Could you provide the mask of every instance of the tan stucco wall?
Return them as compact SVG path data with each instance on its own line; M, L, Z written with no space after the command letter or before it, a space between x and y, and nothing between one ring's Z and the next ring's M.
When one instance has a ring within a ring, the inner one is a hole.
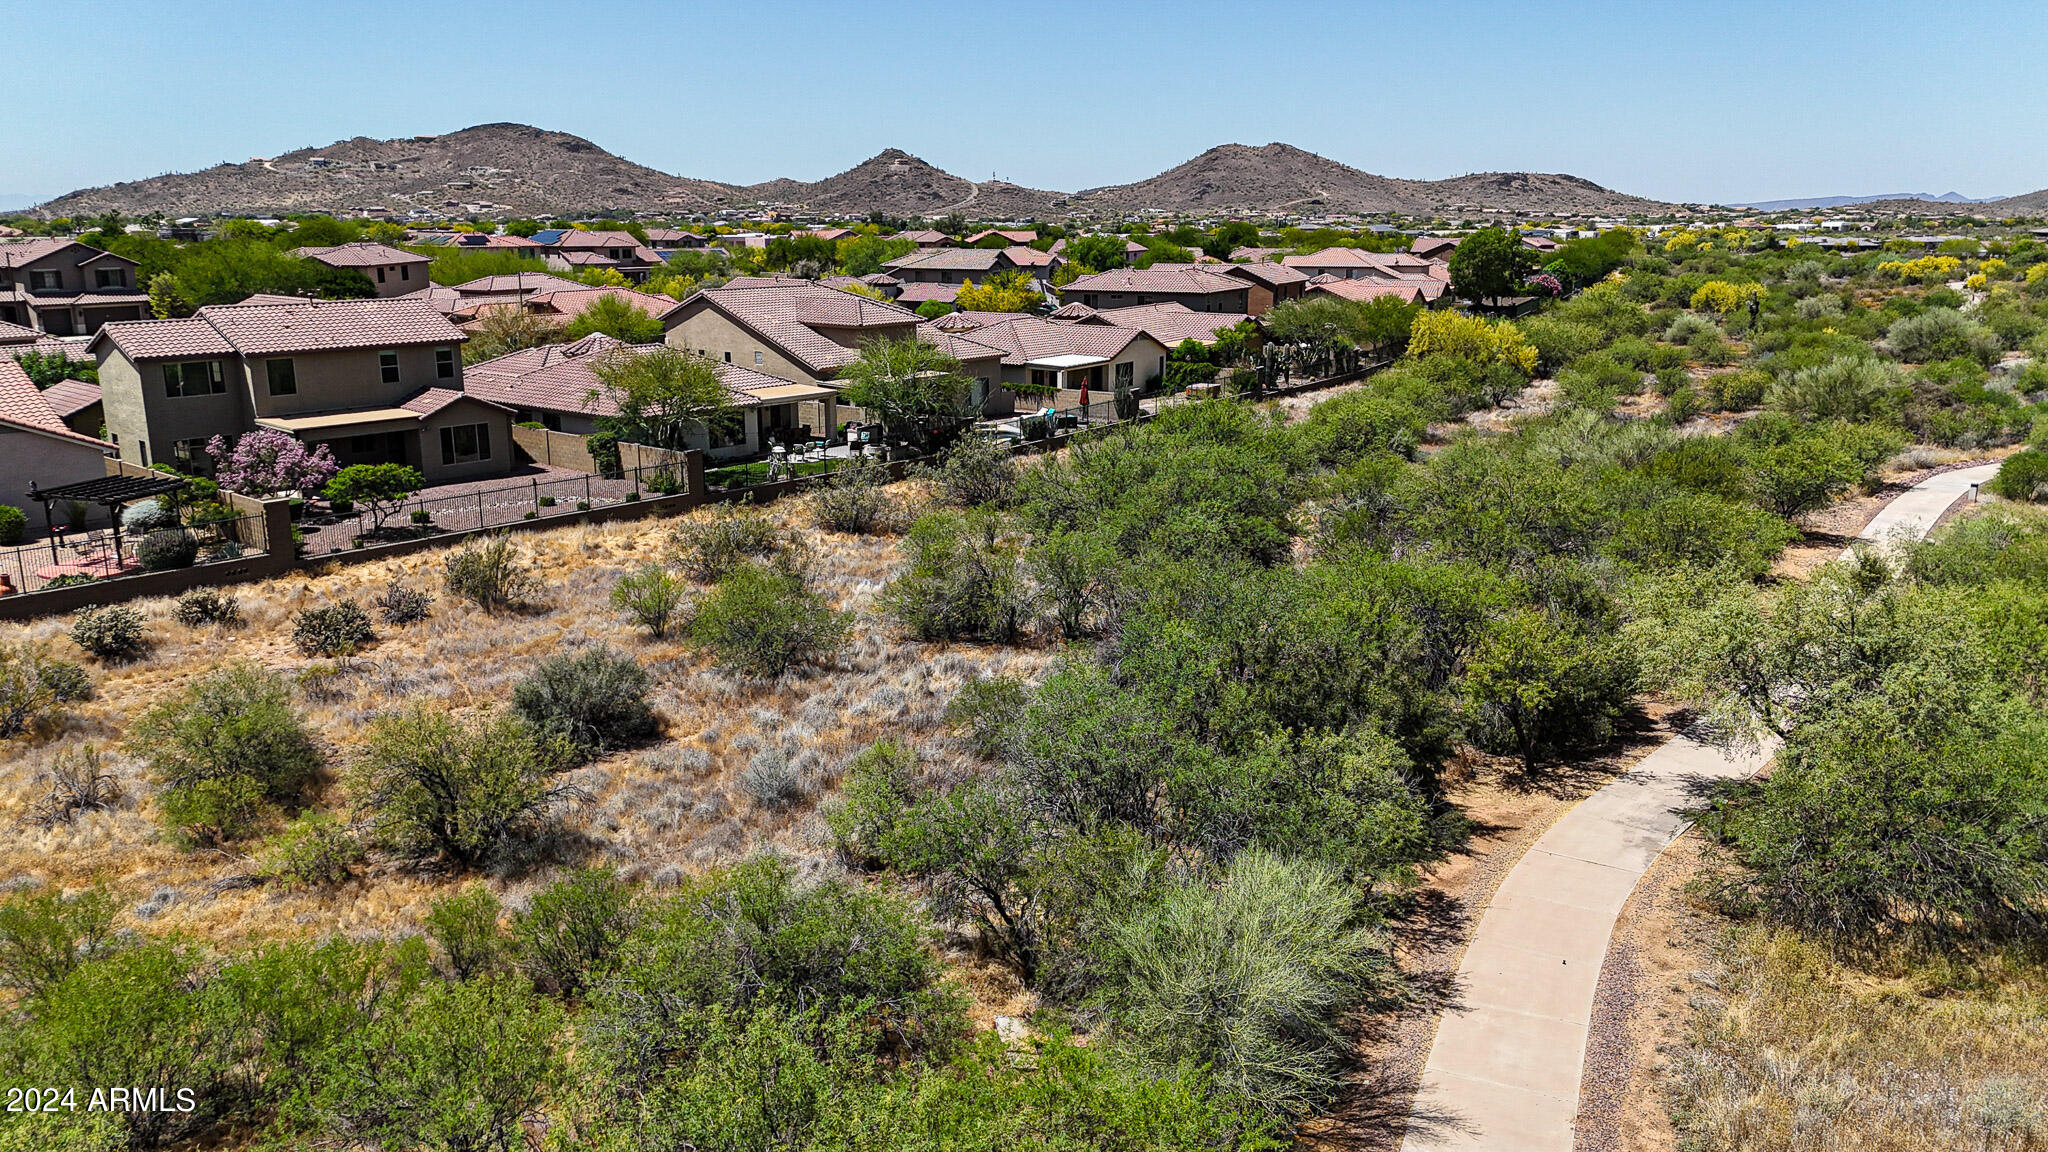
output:
M25 496L31 482L43 488L101 478L106 474L106 466L101 451L88 444L0 427L0 503L18 507L28 514L31 527L42 527L42 508ZM102 510L95 506L93 523L104 523L106 519ZM55 512L62 524L62 508Z
M399 356L400 380L394 384L383 383L379 363L379 349L302 353L286 357L249 358L243 375L257 418L393 405L427 386L461 391L461 359L459 346L419 346L395 348ZM271 359L292 359L297 387L297 394L273 397L269 394L267 362ZM435 347L455 347L455 373L445 380L436 376Z
M222 394L170 397L165 393L163 364L152 361L137 366L117 350L109 350L99 363L103 411L109 434L115 437L123 460L152 464L173 460L173 444L183 439L206 440L220 433L231 437L251 426L246 388L232 359L222 362L228 391ZM142 445L148 442L149 460L143 460Z
M688 351L704 350L713 360L724 360L729 352L732 363L795 382L830 385L830 381L816 377L804 366L790 359L750 331L736 324L713 308L705 307L683 319L666 333L665 342L672 347ZM754 357L756 352L762 353L762 362L756 363Z

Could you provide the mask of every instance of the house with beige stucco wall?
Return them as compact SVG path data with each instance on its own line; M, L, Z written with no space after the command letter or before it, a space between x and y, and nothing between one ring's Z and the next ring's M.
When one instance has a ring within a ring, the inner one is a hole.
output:
M422 299L395 298L250 303L202 308L193 318L108 324L88 347L99 363L103 418L122 459L146 466L164 462L205 474L214 466L203 447L216 433L230 438L261 427L286 432L311 445L327 445L340 464L399 463L416 467L431 484L504 475L513 467L510 410L465 392L460 346L467 336Z

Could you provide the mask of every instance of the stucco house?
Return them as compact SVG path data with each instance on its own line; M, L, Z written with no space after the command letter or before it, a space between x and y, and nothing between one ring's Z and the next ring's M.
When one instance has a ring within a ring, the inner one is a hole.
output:
M99 364L104 419L122 458L145 466L167 461L205 473L213 466L203 447L210 438L269 427L330 448L339 463L408 463L434 483L504 475L513 465L509 409L465 392L460 347L467 336L423 300L400 298L208 306L188 319L120 323L104 327L89 347Z
M9 358L0 357L0 502L25 509L31 506L26 496L31 484L44 489L106 476L105 456L113 451L113 446L69 428L19 365Z
M82 336L96 332L107 322L146 319L150 314L146 291L137 281L137 262L68 239L38 238L0 242L0 322L20 325L55 336Z
M1059 289L1063 303L1077 302L1098 310L1161 303L1179 303L1196 312L1249 313L1250 285L1245 281L1202 265L1157 264L1145 269L1118 269L1080 277Z
M332 247L303 247L293 250L291 255L338 269L359 273L372 282L378 297L392 297L414 292L429 287L428 271L433 261L428 257L374 242L353 242Z

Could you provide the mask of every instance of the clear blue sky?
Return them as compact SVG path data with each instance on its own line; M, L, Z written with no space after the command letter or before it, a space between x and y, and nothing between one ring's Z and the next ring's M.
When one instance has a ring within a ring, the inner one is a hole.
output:
M827 176L893 145L960 175L1066 190L1144 178L1218 143L1285 141L1382 175L1422 178L1515 169L1571 172L1630 193L1682 201L1915 191L2014 194L2048 186L2048 89L2038 73L2048 41L2048 5L2033 2L1481 2L951 2L529 3L517 0L232 3L0 0L0 26L15 63L0 120L0 192L40 196L361 136L432 134L490 121L519 121L582 135L625 157L669 172L736 182Z

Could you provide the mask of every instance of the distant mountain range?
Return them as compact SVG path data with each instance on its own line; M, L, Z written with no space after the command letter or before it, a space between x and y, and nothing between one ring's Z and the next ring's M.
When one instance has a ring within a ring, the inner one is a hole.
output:
M748 186L670 175L621 158L580 137L519 124L487 124L448 134L381 140L361 137L266 158L75 191L37 206L43 215L139 214L190 215L423 208L439 213L487 203L494 214L686 213L769 203L833 214L939 215L956 210L978 219L1104 215L1147 210L1188 213L1445 213L1497 211L1542 216L1666 212L1678 207L1616 192L1577 176L1542 173L1483 173L1433 182L1377 176L1286 144L1222 145L1147 180L1068 193L956 177L898 149L889 149L843 172L817 181L778 179Z
M1949 204L1976 204L1992 202L1999 198L1971 198L1952 191L1937 195L1925 192L1884 194L1861 196L1829 196L1795 199L1739 202L1738 206L1750 208L1759 211L1778 211L1856 206L1887 201L1913 201Z

